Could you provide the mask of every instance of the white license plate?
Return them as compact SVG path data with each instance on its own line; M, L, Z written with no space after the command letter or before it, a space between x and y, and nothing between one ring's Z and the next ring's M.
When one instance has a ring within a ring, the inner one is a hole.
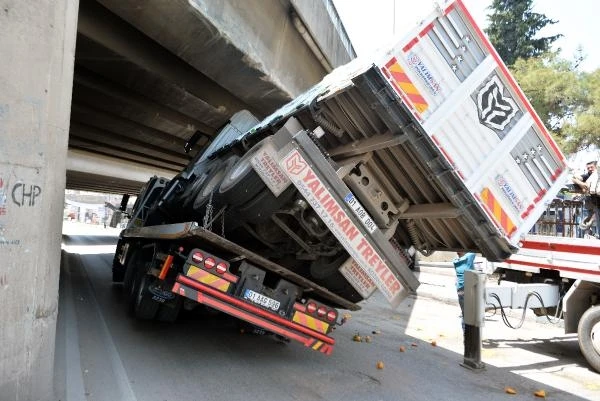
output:
M244 298L252 302L265 307L274 311L278 310L280 306L280 302L249 289L245 289Z

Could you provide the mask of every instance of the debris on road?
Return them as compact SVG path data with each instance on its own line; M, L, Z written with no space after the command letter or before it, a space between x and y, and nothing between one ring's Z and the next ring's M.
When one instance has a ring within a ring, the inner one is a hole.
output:
M540 389L540 390L534 392L534 395L537 397L541 398L545 398L546 396L546 394L544 390Z
M376 365L377 369L384 369L384 363L382 361L378 361Z
M510 387L505 387L505 391L507 394L516 395L517 393L517 392L514 388Z

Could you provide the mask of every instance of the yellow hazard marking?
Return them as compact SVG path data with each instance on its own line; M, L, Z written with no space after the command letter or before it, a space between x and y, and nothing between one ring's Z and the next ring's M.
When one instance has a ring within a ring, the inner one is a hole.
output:
M213 274L199 268L191 265L187 273L187 276L197 281L210 286L219 290L225 292L229 289L230 283L226 280Z
M328 327L329 329L329 324L328 324L302 312L296 311L293 317L293 321L299 324L312 329L318 332L323 333L327 333Z
M509 236L516 230L516 226L504 210L493 194L490 189L486 187L481 192L481 198L483 202L488 208L496 220Z

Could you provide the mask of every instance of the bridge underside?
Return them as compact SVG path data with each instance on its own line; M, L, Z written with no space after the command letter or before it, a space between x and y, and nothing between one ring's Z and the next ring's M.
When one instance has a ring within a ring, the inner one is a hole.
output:
M312 2L310 9L300 1L272 0L221 1L183 0L164 1L160 0L80 0L69 143L69 159L67 173L67 188L118 193L135 191L147 177L156 174L165 176L174 175L208 143L234 112L246 108L260 118L268 114L321 79L331 67L348 62L354 54L330 1ZM187 155L183 149L186 142L197 130L203 134L197 146ZM113 166L129 166L134 168L117 169Z

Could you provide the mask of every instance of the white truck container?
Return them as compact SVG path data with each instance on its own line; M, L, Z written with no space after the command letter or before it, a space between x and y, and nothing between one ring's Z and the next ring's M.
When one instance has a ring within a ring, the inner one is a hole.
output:
M328 305L350 309L378 288L394 307L420 284L412 272L406 250L416 249L421 252L473 250L492 260L504 260L518 249L520 237L527 232L559 189L566 172L565 159L487 39L460 1L451 1L431 14L421 25L390 50L370 59L357 59L333 71L320 82L251 128L251 118L237 116L215 140L209 151L199 155L172 181L154 179L134 211L129 229L122 233L113 270L116 281L124 279L135 309L148 319L157 312L146 305L154 299L177 307L177 297L183 295L197 302L210 298L189 272L199 274L189 247L198 253L206 245L213 256L227 260L228 294L206 290L228 304L220 310L233 311L232 304L253 311L235 315L251 321L259 299L270 305L284 304L303 309L309 293ZM294 290L277 302L278 279ZM245 276L262 277L249 293L244 287ZM272 321L292 318L289 311L278 310ZM240 261L249 258L256 265L240 267ZM200 273L205 281L210 273L208 267ZM146 260L129 261L129 253ZM126 276L131 266L141 272ZM161 296L170 290L176 297ZM172 310L160 307L171 318Z

